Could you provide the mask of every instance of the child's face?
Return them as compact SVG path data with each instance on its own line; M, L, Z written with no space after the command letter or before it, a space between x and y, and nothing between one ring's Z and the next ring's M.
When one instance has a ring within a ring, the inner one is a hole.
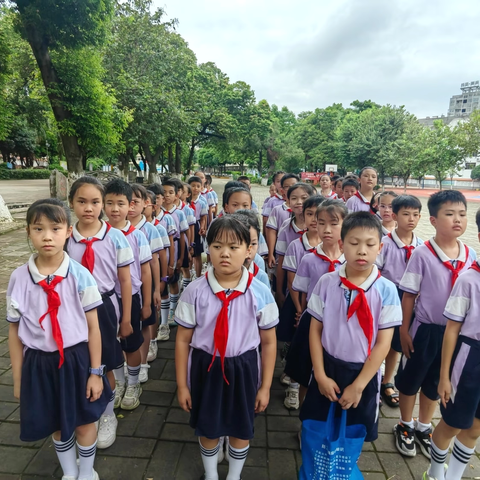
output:
M321 187L323 191L326 191L331 189L331 180L329 176L325 175L321 177L320 182Z
M195 172L195 176L199 177L202 181L202 190L205 185L205 176L203 172Z
M105 213L109 219L109 223L113 226L121 224L125 221L129 213L130 207L130 203L125 195L107 194L105 197Z
M181 200L184 194L184 188L179 188L177 194L177 200ZM178 204L180 202L174 202Z
M251 239L250 252L246 259L245 266L248 268L253 260L258 250L259 244L259 240L257 230L252 227L250 227L250 235Z
M172 186L164 186L164 202L166 207L169 208L178 200L178 195L175 191L175 188Z
M250 191L251 187L250 180L240 180L241 184L242 182Z
M242 267L245 261L250 254L251 247L246 245L246 243L241 243L231 235L225 233L222 237L218 238L209 245L210 256L212 264L216 272L218 272L222 275L231 275L237 273Z
M340 240L340 247L344 254L348 266L359 272L363 272L371 268L381 250L383 244L380 241L378 230L374 229L368 229L360 227L356 227L348 232L343 242Z
M281 190L282 186L281 185L281 181L284 175L285 174L280 174L276 176L273 183L275 184L275 188L277 193L281 194Z
M244 209L251 210L251 198L249 192L234 192L230 197L228 203L224 207L225 212L229 214L235 213L237 210Z
M347 200L356 194L357 190L355 187L356 186L345 186L345 188L343 188L343 196L346 202L346 200Z
M289 197L289 205L295 215L298 216L303 214L303 204L309 196L307 192L301 188L296 188Z
M332 246L339 243L340 238L340 234L342 225L342 221L341 217L337 215L333 216L328 213L324 211L320 211L317 217L317 231L320 238L323 243L327 246Z
M375 170L371 169L367 169L362 172L362 173L360 177L360 188L366 190L372 190L377 184L377 174Z
M86 226L97 222L101 214L103 206L103 201L101 192L94 185L84 184L76 192L71 206L73 209L76 216L81 224Z
M146 203L145 199L144 201L141 197L137 197L134 193L128 214L129 218L136 218L141 215L143 214L145 207Z
M143 214L148 218L149 218L153 217L154 213L154 207L150 199L147 199L146 203L145 204L145 208Z
M465 232L467 224L467 213L465 205L462 203L445 202L439 209L437 217L430 216L430 222L435 228L438 234L448 238L457 238Z
M288 189L295 184L298 183L296 179L294 178L289 178L287 179L286 179L282 186L280 190L280 193L287 202L288 204L287 195Z
M384 195L379 199L378 206L378 210L382 221L387 222L393 221L392 200L393 202L394 197L390 195Z
M56 223L49 219L45 216L41 216L35 223L31 224L27 228L27 234L31 241L34 248L36 249L40 256L48 258L58 255L62 252L66 241L70 237L73 227L68 227L66 223Z
M415 208L407 208L401 207L397 214L392 214L393 218L397 223L398 228L405 231L412 231L416 228L421 217L419 210Z
M273 183L270 185L269 192L270 196L274 196L276 192L276 188L275 183Z
M316 232L317 230L317 221L316 212L317 208L315 205L314 207L310 207L305 209L304 214L305 223L305 227L308 231L313 232L311 231Z
M158 195L156 195L156 207L159 209L163 206L164 202L164 196L160 194Z
M190 185L190 187L192 191L192 196L196 199L200 194L202 190L202 184L198 182L192 182Z
M342 183L341 181L337 181L335 185L335 193L340 197L342 197L343 196Z
M189 192L187 188L184 188L180 197L180 200L184 202L186 201L189 195Z

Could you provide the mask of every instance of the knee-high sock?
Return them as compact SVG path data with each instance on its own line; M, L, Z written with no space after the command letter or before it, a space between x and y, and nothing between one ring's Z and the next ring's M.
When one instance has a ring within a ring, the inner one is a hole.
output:
M205 474L205 480L219 480L217 462L220 445L219 443L212 449L207 449L203 447L199 438L199 444L201 452L202 461L204 466Z
M93 477L93 467L96 453L96 449L97 441L93 445L89 446L82 446L77 443L77 446L79 454L79 469L78 480L91 480Z
M237 449L228 444L229 467L228 474L226 480L240 480L242 470L248 454L249 446L242 449Z
M453 480L460 479L475 450L464 445L456 438L455 439L453 449L450 458L448 468L446 475L446 480Z
M76 462L77 458L76 449L75 434L73 434L71 438L65 442L57 441L52 438L59 461L63 471L63 476L69 476L77 478L78 474L78 467Z

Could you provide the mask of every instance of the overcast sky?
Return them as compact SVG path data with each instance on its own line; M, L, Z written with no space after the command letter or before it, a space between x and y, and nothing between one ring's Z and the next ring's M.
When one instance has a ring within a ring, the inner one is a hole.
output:
M296 0L165 0L154 0L155 5L165 7L168 16L179 19L178 30L196 54L199 63L212 61L234 81L243 80L251 85L258 100L265 99L271 104L284 105L297 113L324 107L336 102L348 106L351 101L369 99L381 104L405 105L408 110L420 117L446 114L450 96L458 93L462 82L480 80L480 2L476 0Z

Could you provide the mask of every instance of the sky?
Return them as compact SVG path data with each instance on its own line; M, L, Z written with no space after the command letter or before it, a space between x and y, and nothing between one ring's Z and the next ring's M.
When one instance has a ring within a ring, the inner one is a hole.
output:
M460 93L460 83L480 80L480 2L476 0L289 0L153 0L155 6L164 8L168 17L178 19L178 31L196 54L198 63L213 61L233 82L241 80L252 86L257 100L266 99L270 104L285 105L296 113L322 108L340 102L346 107L355 99L363 100L370 99L380 104L402 105L419 117L447 114L450 96Z

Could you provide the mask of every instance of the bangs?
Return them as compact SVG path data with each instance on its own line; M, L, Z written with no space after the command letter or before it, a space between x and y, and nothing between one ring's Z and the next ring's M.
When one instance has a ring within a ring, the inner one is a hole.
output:
M65 207L58 205L54 205L46 203L42 203L34 206L32 205L27 212L26 220L28 225L34 224L40 221L43 216L53 223L60 224L67 224L67 226L70 226L70 220L69 211L67 211L67 207Z
M215 242L243 244L244 242L248 246L250 245L251 241L249 228L237 219L230 216L225 216L216 219L211 225L207 234L207 244L210 245Z

